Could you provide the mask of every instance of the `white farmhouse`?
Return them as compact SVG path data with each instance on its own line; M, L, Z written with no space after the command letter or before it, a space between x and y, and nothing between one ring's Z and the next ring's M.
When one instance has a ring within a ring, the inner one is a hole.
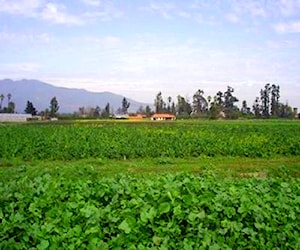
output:
M0 113L0 122L25 122L29 119L33 117L32 116L31 114L14 114L4 113Z

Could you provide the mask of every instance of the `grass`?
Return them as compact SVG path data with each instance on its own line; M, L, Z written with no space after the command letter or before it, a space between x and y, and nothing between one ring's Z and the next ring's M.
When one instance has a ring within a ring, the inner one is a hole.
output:
M187 172L196 174L207 173L207 172L224 177L242 178L257 177L265 178L266 177L300 177L300 156L295 157L281 157L269 159L237 157L204 157L183 159L181 158L168 158L164 157L152 159L148 158L144 159L137 159L129 160L125 159L121 160L93 159L89 159L69 161L35 161L7 160L0 160L0 181L5 180L9 180L22 172L27 175L32 177L39 176L43 173L57 173L72 178L80 177L84 173L92 174L96 177L105 176L112 176L123 173L134 175L155 175L165 173L170 173Z

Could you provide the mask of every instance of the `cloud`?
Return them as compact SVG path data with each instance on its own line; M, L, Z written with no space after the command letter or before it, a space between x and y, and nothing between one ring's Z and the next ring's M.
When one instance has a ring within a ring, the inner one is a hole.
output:
M0 13L7 13L11 15L18 15L23 16L29 18L34 18L38 20L42 20L53 24L70 25L84 25L97 20L104 21L108 21L122 17L123 12L117 9L112 1L86 0L81 0L85 5L97 8L95 11L87 11L83 8L80 13L75 14L70 12L69 6L70 8L73 5L68 5L68 9L64 4L58 2L64 2L62 1L31 0L0 0Z
M5 71L13 72L17 72L18 74L27 73L31 73L38 72L41 67L41 65L37 63L27 62L18 62L16 63L7 63L1 64L1 68Z
M259 0L244 1L238 0L229 0L229 6L233 13L237 16L241 17L245 17L245 15L247 15L253 18L255 18L259 17L264 18L268 16L269 9L268 9L267 5L265 5L263 1Z
M10 44L15 43L27 43L33 44L37 42L48 43L52 41L54 39L47 33L34 34L28 33L17 33L11 32L4 31L0 32L0 42L2 41L6 42Z
M277 50L294 49L299 50L300 48L300 39L287 39L281 40L278 39L274 40L267 40L265 43L266 47L273 50Z
M42 11L40 15L42 19L50 22L56 24L78 25L80 25L84 24L84 21L77 16L65 12L66 8L64 5L60 4L51 3L47 3L45 7Z
M82 0L80 1L87 5L92 6L96 6L97 7L101 5L99 4L101 4L99 0Z
M281 34L290 33L300 33L300 21L293 21L291 22L281 22L273 26L274 30L279 33Z
M93 36L87 36L82 38L80 38L80 40L84 39L86 41L93 44L99 45L104 48L113 48L117 47L121 44L121 40L119 37L113 36L105 36L101 37Z
M148 12L153 13L162 17L165 19L172 19L176 14L177 10L177 6L168 2L151 2L150 4L146 6L141 8L141 10ZM179 16L183 14L181 13L184 13L183 9L182 9L178 12Z
M225 15L225 19L232 23L238 23L240 22L240 18L235 14L231 13L229 13Z
M113 1L104 1L100 2L99 0L99 5L95 6L96 2L92 1L94 4L93 6L98 7L94 9L96 10L90 11L90 10L83 13L83 18L87 19L90 21L94 21L94 22L99 20L102 21L110 21L116 19L118 19L122 17L124 13L119 9L115 6ZM89 2L91 0L87 1Z
M288 17L295 16L299 15L300 11L300 1L298 0L281 0L278 2L278 6L281 14Z
M39 8L42 6L43 0L0 0L0 12L3 12L15 15L34 16L35 16L36 13L38 8Z
M83 15L84 18L86 18L91 21L98 21L96 20L105 21L110 21L114 19L118 19L122 17L123 16L123 12L120 11L115 9L109 9L109 8L102 11L85 12Z
M4 12L13 15L20 15L33 18L40 19L56 24L79 25L84 23L82 19L77 16L70 14L66 12L66 7L63 5L50 2L46 2L43 0L0 0L0 12Z

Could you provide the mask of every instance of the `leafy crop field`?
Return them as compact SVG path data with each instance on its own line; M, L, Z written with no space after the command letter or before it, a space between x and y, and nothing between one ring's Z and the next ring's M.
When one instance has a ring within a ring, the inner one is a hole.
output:
M32 248L47 249L208 249L300 249L300 178L274 178L226 179L215 177L208 173L203 173L199 175L184 173L163 174L144 177L124 174L100 178L94 170L89 168L75 169L76 173L68 172L64 169L50 172L44 171L34 176L24 167L15 168L13 179L1 181L0 190L0 215L1 219L0 230L0 249L28 249Z
M277 122L219 122L167 123L132 123L95 123L87 125L78 124L60 125L14 125L0 126L0 141L5 143L0 143L0 158L18 158L26 160L38 159L49 160L66 160L92 158L122 159L135 158L178 157L219 156L268 157L273 157L278 155L287 156L300 155L300 122Z
M90 123L7 125L0 125L0 249L300 249L300 123L291 121L185 122L169 123L118 123L112 122Z

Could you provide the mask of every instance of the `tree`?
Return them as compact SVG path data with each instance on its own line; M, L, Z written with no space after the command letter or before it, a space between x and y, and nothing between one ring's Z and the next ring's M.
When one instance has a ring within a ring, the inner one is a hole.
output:
M128 113L128 109L130 106L130 104L125 97L124 97L122 101L122 112L123 114L127 114Z
M37 113L37 111L33 105L32 102L28 101L27 100L27 104L25 110L24 110L26 114L36 115Z
M260 99L261 98L257 97L256 98L253 105L253 111L256 118L262 117L261 116L261 112Z
M283 103L279 103L278 106L278 117L283 118L292 118L296 115L295 114L293 111L292 107L289 106L288 103L284 104Z
M145 113L145 109L142 105L140 106L139 106L138 110L135 112L138 114L145 114L146 112Z
M59 107L58 102L56 97L53 97L50 102L50 117L54 117L56 116L59 109Z
M210 118L215 119L219 117L225 117L230 119L234 119L238 118L239 114L239 110L237 106L234 104L239 101L238 100L233 94L234 90L232 87L228 86L227 85L227 89L224 93L220 91L218 91L216 95L215 95L212 103L210 103L210 110L209 108L210 114Z
M146 116L149 117L151 116L151 112L152 112L150 107L148 104L145 109Z
M40 112L40 114L42 117L42 119L48 119L50 114L50 112L48 108L44 109L46 110Z
M234 102L238 102L238 100L233 94L234 90L232 87L228 86L227 89L227 91L225 91L223 97L224 97L223 106L225 114L227 118L234 119L238 118L239 114L238 110L239 110L237 106L233 105L236 103Z
M3 94L0 95L1 107L0 111L4 113L14 113L15 111L15 103L11 101L12 94L11 96L10 92L8 95L7 93L7 101L8 99L7 107L2 108L2 104L5 97Z
M216 98L214 100L215 104L219 106L220 107L222 107L224 102L223 99L223 93L220 91L218 91L216 95Z
M233 96L234 89L232 87L228 86L227 89L228 90L224 92L224 108L227 109L232 109L234 107L234 103L239 101L238 100L235 96Z
M2 106L4 98L5 98L4 94L1 94L0 97L0 112L2 110Z
M171 106L172 98L170 95L168 98L168 105L167 109L168 113L171 113Z
M104 109L101 114L102 118L109 118L110 114L110 103L107 103Z
M9 105L3 109L3 112L6 113L15 113L15 103L11 101L7 104Z
M199 89L193 96L193 112L199 114L207 112L208 108L208 103L204 96L203 97L204 91Z
M85 107L83 106L78 108L78 112L80 117L84 117L85 115Z
M179 95L177 97L177 112L179 116L185 117L189 117L192 111L192 108L189 102L183 97Z
M270 94L271 88L269 83L265 85L264 89L261 89L261 96L260 98L262 103L261 105L262 115L264 118L268 118L270 115L269 111L270 99Z
M279 114L280 110L278 109L282 108L282 104L280 108L280 105L279 101L280 95L280 89L279 85L278 85L267 83L263 89L261 89L260 94L260 100L261 104L260 108L261 114L259 115L267 119L271 114L273 117L277 117L281 116ZM255 105L258 106L257 102ZM258 100L255 101L258 102ZM257 106L256 109L257 111Z
M98 106L96 106L95 110L94 108L94 112L93 116L95 117L99 117L100 116L101 108Z
M271 89L271 115L276 117L277 115L278 117L279 107L280 90L280 89L279 85L272 84Z
M7 99L8 105L8 107L12 96L9 92L7 95Z
M91 118L99 116L99 111L100 113L99 109L101 109L97 106L96 108L87 106L88 107L79 107L78 111L78 115L81 117L87 117Z
M154 101L155 111L156 113L160 113L164 112L164 106L165 104L162 97L162 93L160 91L156 96L155 100Z
M222 110L222 106L221 106L223 102L222 99L222 92L219 91L215 97L214 95L214 98L212 102L210 104L209 113L210 119L217 119L219 117L220 113Z
M243 100L242 103L241 113L244 114L250 113L249 112L249 107L248 109L246 100Z
M171 107L171 114L175 115L176 113L176 106L174 101L173 100Z

